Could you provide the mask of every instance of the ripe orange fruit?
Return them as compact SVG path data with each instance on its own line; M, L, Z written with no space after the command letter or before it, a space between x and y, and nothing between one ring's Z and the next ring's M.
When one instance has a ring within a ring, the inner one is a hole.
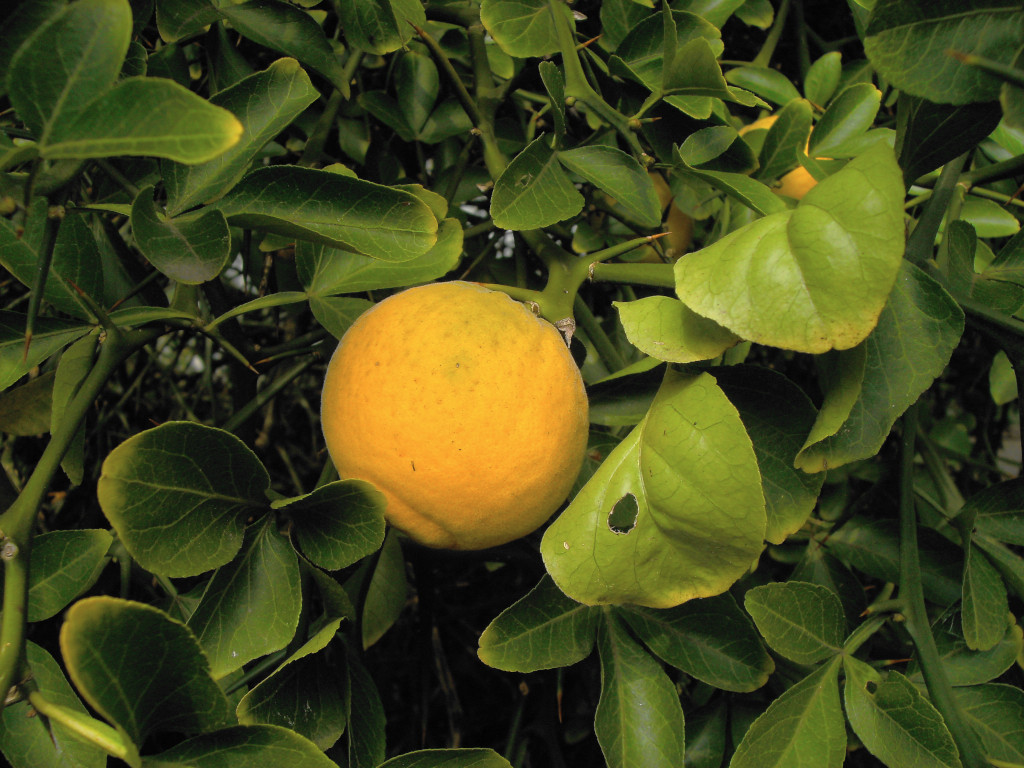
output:
M380 489L387 499L386 517L396 527L426 546L455 549L480 549L502 544L530 533L544 523L567 497L582 465L588 434L588 406L581 375L559 330L507 295L467 282L443 282L408 289L383 300L359 317L343 337L329 364L322 394L322 423L328 450L341 477L365 479Z
M802 165L783 175L779 180L778 184L772 188L775 193L799 200L803 198L806 193L817 184L817 180ZM769 115L740 128L738 132L740 136L759 129L768 130L777 120L777 115Z

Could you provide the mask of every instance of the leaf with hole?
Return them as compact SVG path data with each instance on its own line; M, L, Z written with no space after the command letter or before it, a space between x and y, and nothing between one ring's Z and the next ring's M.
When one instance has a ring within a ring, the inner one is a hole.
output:
M687 375L670 373L643 421L609 455L594 476L544 534L541 549L547 570L561 589L574 599L587 604L632 603L654 607L670 607L694 598L719 594L741 576L760 552L765 528L765 509L755 454L736 411L709 374ZM611 527L609 517L621 501L632 495L637 515L626 533Z

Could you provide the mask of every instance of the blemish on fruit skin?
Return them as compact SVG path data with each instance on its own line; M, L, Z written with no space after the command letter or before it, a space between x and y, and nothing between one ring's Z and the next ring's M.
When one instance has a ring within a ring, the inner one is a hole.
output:
M414 471L415 473L416 469L414 461L411 460L410 462L412 469L413 473Z

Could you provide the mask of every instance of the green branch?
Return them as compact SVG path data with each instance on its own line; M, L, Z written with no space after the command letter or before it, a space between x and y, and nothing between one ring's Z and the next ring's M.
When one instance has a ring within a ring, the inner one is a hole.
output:
M915 507L914 478L915 445L920 404L916 402L903 417L900 473L900 501L899 506L900 528L900 592L907 629L915 645L919 662L931 701L942 716L958 748L965 768L985 768L988 763L973 731L967 722L955 696L931 631L924 600L917 536L917 519Z
M102 392L112 374L127 357L140 347L159 336L162 330L148 329L123 333L119 331L108 333L93 367L68 405L59 423L54 425L50 441L17 499L0 517L0 535L3 541L4 585L2 621L0 625L0 690L6 694L14 681L22 659L29 584L29 564L34 526L38 512L64 457L88 411Z

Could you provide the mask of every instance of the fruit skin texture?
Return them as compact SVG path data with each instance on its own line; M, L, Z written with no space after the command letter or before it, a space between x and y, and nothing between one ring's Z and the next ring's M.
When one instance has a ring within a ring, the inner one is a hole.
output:
M430 547L466 550L489 548L521 537L541 526L567 497L582 465L588 434L588 404L581 376L559 331L505 294L466 282L443 282L408 289L383 300L362 315L346 332L329 364L322 395L322 423L328 449L341 477L367 480L377 486L387 498L386 518L411 538Z

